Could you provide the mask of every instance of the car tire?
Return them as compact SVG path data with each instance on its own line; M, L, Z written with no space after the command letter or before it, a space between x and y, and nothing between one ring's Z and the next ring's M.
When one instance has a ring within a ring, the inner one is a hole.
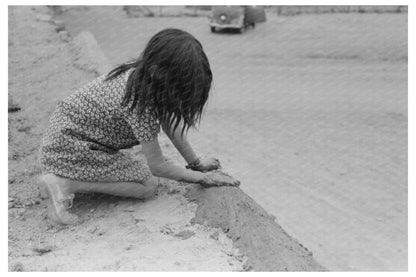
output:
M254 22L251 24L254 29L255 27L255 23Z
M243 33L244 27L241 27L237 29L237 33L241 33L239 34Z
M210 28L212 33L215 33L216 29L215 27L212 27Z

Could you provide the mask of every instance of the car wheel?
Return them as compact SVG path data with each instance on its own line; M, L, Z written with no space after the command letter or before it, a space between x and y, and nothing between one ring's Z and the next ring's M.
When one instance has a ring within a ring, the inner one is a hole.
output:
M255 23L254 22L251 24L254 29L255 27Z
M216 29L215 27L211 27L211 32L214 33L215 33Z
M237 29L237 33L243 33L244 27L241 27Z

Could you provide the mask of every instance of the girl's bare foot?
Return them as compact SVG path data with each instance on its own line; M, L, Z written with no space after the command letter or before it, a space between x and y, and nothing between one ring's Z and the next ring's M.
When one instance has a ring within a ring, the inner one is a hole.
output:
M75 215L67 211L72 206L74 195L73 193L69 193L69 189L68 182L63 178L57 176L53 174L46 174L39 177L39 183L41 194L43 198L48 198L48 214L51 219L55 222L61 224L67 225L74 224L78 222L78 217Z

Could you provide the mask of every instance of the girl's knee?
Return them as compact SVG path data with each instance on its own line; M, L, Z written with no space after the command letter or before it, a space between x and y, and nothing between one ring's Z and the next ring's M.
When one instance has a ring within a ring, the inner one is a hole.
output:
M156 195L157 187L158 189L159 180L157 177L153 176L147 180L144 184L144 192L142 196L142 198L147 199L152 197Z

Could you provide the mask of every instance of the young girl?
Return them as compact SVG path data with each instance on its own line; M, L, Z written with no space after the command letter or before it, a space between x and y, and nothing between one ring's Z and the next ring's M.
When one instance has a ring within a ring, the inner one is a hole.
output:
M99 77L59 103L50 120L50 125L43 139L40 158L44 173L41 177L41 191L49 198L48 207L50 217L55 221L62 224L72 224L77 222L77 217L69 212L75 192L96 192L145 199L154 195L158 184L158 176L185 182L199 183L205 186L238 186L239 182L233 178L208 171L218 169L220 165L217 159L199 159L187 140L185 135L189 128L195 126L199 122L210 91L212 76L208 60L199 41L187 32L176 29L165 29L151 38L142 54L137 60L120 65L105 76ZM158 134L161 126L187 163L186 169L167 162L164 158L158 142ZM130 148L138 144L142 146L147 164L133 158L124 151L118 150Z

